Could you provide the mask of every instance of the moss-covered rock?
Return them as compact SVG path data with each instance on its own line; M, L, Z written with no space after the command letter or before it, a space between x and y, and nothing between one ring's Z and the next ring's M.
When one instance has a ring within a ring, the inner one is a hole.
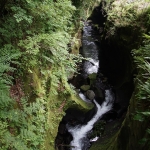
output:
M97 73L92 73L91 75L90 73L88 77L90 78L88 79L95 80L97 76Z
M81 90L86 91L90 89L90 85L82 85L80 88Z
M95 97L95 93L91 90L87 90L86 93L87 98L91 100L93 100Z

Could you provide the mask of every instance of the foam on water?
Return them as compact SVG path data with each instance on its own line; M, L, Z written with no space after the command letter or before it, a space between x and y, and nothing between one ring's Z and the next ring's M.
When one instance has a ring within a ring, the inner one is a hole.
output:
M86 102L90 102L91 104L91 100L87 99L85 95L84 94L80 92L79 95L79 96L82 100Z
M90 67L88 67L87 72L88 74L97 73L98 71L99 65L99 61L97 59L97 61L93 59L90 59L89 62L93 65Z
M95 138L91 139L90 138L90 142L92 142L97 141L99 137L96 136Z
M82 44L82 56L88 59L83 62L84 77L86 77L90 74L99 72L98 71L99 65L99 53L98 46L95 41L95 37L94 39L93 34L94 31L91 25L87 23L87 25L86 23L83 29Z

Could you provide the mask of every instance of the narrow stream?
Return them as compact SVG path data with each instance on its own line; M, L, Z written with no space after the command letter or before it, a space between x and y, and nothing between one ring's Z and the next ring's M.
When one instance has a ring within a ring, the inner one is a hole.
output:
M66 127L68 131L72 135L73 139L70 144L70 150L88 150L90 146L90 142L93 140L97 139L97 137L94 138L96 139L90 139L87 137L89 132L91 132L92 129L95 123L106 113L111 110L113 103L114 98L111 89L105 89L104 92L104 102L100 105L94 98L93 102L95 105L96 112L92 118L85 124L79 124L75 126L72 126L68 124L67 123ZM85 23L85 25L83 29L82 46L82 52L81 52L84 57L88 59L83 62L83 70L82 74L85 79L89 77L87 76L93 73L98 73L99 65L99 49L95 42L96 38L92 35L94 34L94 30L92 29L92 25ZM92 100L90 100L81 92L80 91L79 95L83 100L88 102Z
M125 75L129 76L129 72L131 71L131 63L130 57L125 51L124 53L116 48L113 44L111 45L117 49L113 50L111 46L105 41L100 41L103 43L99 43L99 32L95 30L91 23L85 22L85 26L83 28L82 41L82 45L80 53L85 59L80 66L80 73L68 81L73 85L78 93L80 98L88 103L94 103L95 107L90 110L86 112L75 107L68 108L65 113L66 113L59 125L58 129L58 133L55 142L55 146L57 150L89 150L93 143L99 138L99 142L102 138L102 136L107 136L113 134L110 130L116 132L121 125L122 120L125 116L126 112L134 87L132 75L128 78L129 80L125 81ZM124 62L128 62L127 64Z
M113 97L111 91L112 90L106 90L105 93L105 100L102 104L101 106L95 101L97 100L93 100L93 102L94 102L97 109L97 112L96 113L90 121L85 125L78 125L74 127L72 127L67 124L67 128L70 133L72 134L73 138L73 139L70 144L71 148L71 150L87 150L90 145L87 145L87 143L91 141L86 138L86 137L89 131L91 131L93 127L94 123L96 123L96 121L102 117L102 115L109 111L112 107L113 101Z
M83 29L82 44L82 53L83 57L87 58L88 60L83 62L83 71L84 77L87 77L89 74L96 73L98 72L99 64L98 52L98 48L96 44L95 43L95 39L92 35L94 31L93 32L92 26L86 23Z

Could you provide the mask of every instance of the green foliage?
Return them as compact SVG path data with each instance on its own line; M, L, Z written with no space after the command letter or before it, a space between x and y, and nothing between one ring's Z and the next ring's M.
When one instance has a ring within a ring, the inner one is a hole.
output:
M72 5L70 0L59 0L55 1L49 0L38 1L24 0L8 0L4 3L3 10L0 21L0 88L0 149L5 150L12 149L20 150L53 149L54 145L54 139L56 135L58 124L63 115L63 107L66 102L66 106L71 103L66 100L72 91L70 87L67 83L67 78L71 73L76 71L76 63L81 61L81 56L70 54L68 50L68 44L72 41L70 34L72 33L74 25L72 23L73 15L75 11L75 7ZM15 99L15 94L14 99L10 98L10 88L14 80L13 78L22 78L22 91L27 86L29 92L23 91L25 95ZM26 75L31 79L31 83L27 84L24 79ZM34 92L34 98L29 94ZM44 144L47 139L48 144Z
M27 37L27 39L25 40L21 40L19 44L18 45L23 48L25 52L22 54L25 55L22 60L22 63L27 63L24 65L28 65L29 66L25 66L29 69L30 67L30 69L38 65L43 67L48 65L49 64L50 66L56 64L60 64L66 66L66 69L69 71L75 70L75 61L78 57L72 54L69 54L68 51L67 43L69 43L70 38L68 34L66 32L62 31L63 32L59 32L51 34L42 34L36 35L32 37ZM59 75L59 71L58 74L56 75ZM25 62L28 61L28 63Z
M7 111L7 107L10 107L12 105L12 101L9 95L9 86L12 84L11 79L12 77L8 74L14 71L14 68L12 67L10 67L10 63L17 64L16 58L17 59L20 55L20 54L17 50L16 51L14 47L8 44L7 44L5 45L4 46L4 47L0 49L0 110L4 110L4 112ZM2 116L2 113L1 114Z
M144 46L142 46L138 49L137 50L133 50L133 54L135 61L136 65L137 63L138 72L139 72L135 81L136 82L138 83L137 88L138 88L138 92L136 96L138 101L140 105L134 117L135 120L142 121L148 121L150 117L150 107L149 109L150 103L150 69L150 36L145 34L144 35L145 41L143 42ZM147 132L148 134L150 129L147 129ZM145 137L146 141L150 139L146 138ZM140 141L143 143L145 140Z
M107 29L107 36L114 35L117 31L119 28L128 26L138 30L145 31L147 27L147 23L149 22L149 10L150 6L148 1L146 0L140 0L134 1L122 0L118 1L111 0L107 1L103 8L107 13L107 22L105 28L106 31Z
M33 103L28 106L27 106L24 104L25 100L22 104L23 110L15 109L9 109L4 115L4 111L1 111L1 119L7 121L5 120L9 120L2 125L1 124L2 131L1 129L1 134L3 134L0 139L1 142L0 147L3 149L7 149L10 147L13 149L27 150L34 149L38 149L39 145L42 144L42 143L44 139L45 128L45 124L42 125L41 122L46 122L44 107L44 105L42 109L42 105L41 102L39 102Z
M0 69L1 67L0 74L0 149L5 150L10 149L8 148L15 149L25 150L30 149L35 149L43 139L44 128L38 123L45 122L45 120L42 110L41 112L42 107L41 103L37 102L32 104L27 104L27 100L22 100L20 105L22 106L22 109L14 108L14 106L16 102L11 98L10 97L9 90L11 84L12 84L11 80L12 78L13 77L9 76L9 72L12 73L16 69L12 67L10 67L10 62L12 65L12 63L16 65L18 64L16 59L20 56L20 52L19 52L12 46L8 44L3 46L5 47L0 49ZM31 116L32 114L32 119L30 118ZM35 136L38 135L41 134L40 136Z
M75 11L73 16L76 27L76 28L83 27L83 23L82 20L86 20L91 14L92 11L96 5L97 2L99 6L100 0L85 0L87 1L79 0L72 0L72 4L78 9ZM80 21L80 25L79 23Z

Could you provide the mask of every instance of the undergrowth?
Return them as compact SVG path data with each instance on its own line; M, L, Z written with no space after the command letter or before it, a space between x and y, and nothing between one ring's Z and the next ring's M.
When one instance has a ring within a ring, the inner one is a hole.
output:
M68 45L71 40L70 34L73 32L74 28L72 21L72 16L76 8L72 5L70 0L54 1L46 0L42 1L20 0L10 0L6 1L2 0L0 7L1 8L0 31L0 98L0 149L5 150L25 150L54 149L54 142L60 120L64 114L64 111L68 106L72 100L71 97L68 101L69 96L74 93L67 82L67 76L76 71L76 62L81 62L81 56L70 54L68 50Z
M126 0L120 0L116 1L114 0L111 0L107 1L103 7L103 8L107 13L107 21L105 25L105 30L107 31L106 38L112 35L116 35L114 34L117 33L117 30L122 27L127 27L128 25L131 29L133 27L135 31L136 29L136 28L142 32L143 32L147 31L147 27L146 25L149 19L149 15L148 15L150 10L149 9L150 4L148 0L132 0L134 1Z
M138 101L139 106L138 107L136 113L134 117L134 119L141 122L145 122L149 120L150 116L150 80L150 36L146 34L144 34L144 37L145 39L142 46L138 49L132 51L133 53L134 59L138 69L138 74L135 81L136 82L138 83L137 87L138 91L136 95L136 97ZM140 143L145 144L143 143L150 142L150 128L148 127L146 131L143 131L149 134L142 139L141 139Z

